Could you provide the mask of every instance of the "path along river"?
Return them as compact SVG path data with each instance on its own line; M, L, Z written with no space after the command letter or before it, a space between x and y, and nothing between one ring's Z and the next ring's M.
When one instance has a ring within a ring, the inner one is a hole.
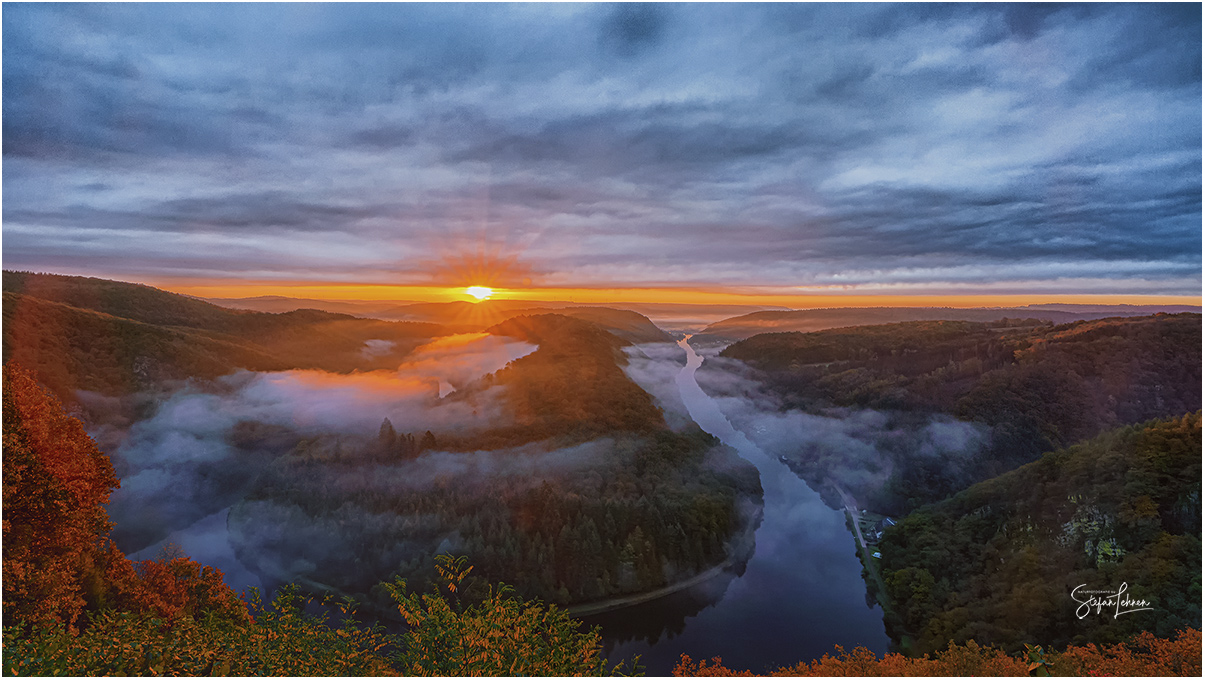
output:
M780 462L771 458L729 423L714 400L701 390L694 377L703 360L685 340L679 342L689 361L677 377L678 389L690 415L700 427L737 451L758 468L764 489L764 519L756 533L756 549L749 562L680 592L653 601L584 619L589 624L602 626L609 659L618 660L639 654L648 675L668 675L683 652L698 660L721 656L728 667L762 672L834 652L834 644L849 649L862 645L881 655L888 646L879 607L869 607L854 538L846 526L844 513L827 507L816 492Z

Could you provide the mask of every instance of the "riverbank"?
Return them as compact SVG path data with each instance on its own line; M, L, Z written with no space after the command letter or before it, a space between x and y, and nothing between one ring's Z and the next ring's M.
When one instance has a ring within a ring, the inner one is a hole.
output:
M848 524L857 542L859 555L866 575L872 581L871 585L879 603L887 612L886 593L886 588L878 569L878 560L872 556L871 546L867 543L863 535L858 521L859 515L856 503L843 489L837 488L838 492L844 501Z
M651 601L686 589L705 582L721 574L735 563L730 559L723 563L685 580L651 591L642 592L573 606L566 608L569 615L575 617L590 616L620 609Z
M868 589L872 594L883 612L884 623L893 616L890 600L887 595L887 590L879 569L879 560L871 554L875 547L867 543L862 533L859 521L859 513L855 499L838 486L834 485L842 499L847 519L847 525L855 537L859 555L863 568L863 577ZM911 638L905 635L894 649L907 655L911 649Z

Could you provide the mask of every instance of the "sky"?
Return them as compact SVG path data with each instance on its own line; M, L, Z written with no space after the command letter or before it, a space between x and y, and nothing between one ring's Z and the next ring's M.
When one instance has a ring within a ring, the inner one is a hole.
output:
M491 286L499 296L550 299L708 302L841 300L1175 301L1199 304L1201 294L1202 120L1201 5L771 4L233 4L7 4L3 8L3 267L137 281L182 292L227 297L268 294L339 298L443 299L472 285Z

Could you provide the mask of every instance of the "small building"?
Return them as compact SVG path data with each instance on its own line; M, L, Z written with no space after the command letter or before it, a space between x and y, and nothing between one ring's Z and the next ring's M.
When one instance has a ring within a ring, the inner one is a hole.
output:
M884 517L866 531L866 537L868 541L877 542L882 539L883 534L888 527L896 525L896 521L889 517Z

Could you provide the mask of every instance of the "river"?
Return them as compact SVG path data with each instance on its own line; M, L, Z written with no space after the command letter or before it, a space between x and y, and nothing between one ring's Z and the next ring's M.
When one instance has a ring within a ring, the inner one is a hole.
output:
M676 376L678 390L690 416L700 427L735 449L758 468L764 490L764 517L755 534L756 546L750 558L684 590L642 604L582 618L589 625L601 625L608 657L617 661L639 655L649 675L668 676L683 652L698 660L721 656L728 667L762 672L834 652L834 644L849 649L862 645L881 655L888 647L880 609L868 607L854 537L846 527L843 513L827 507L816 493L779 461L771 458L732 426L694 378L703 360L684 339L679 344L687 354L688 364ZM131 556L137 559L154 557L165 543L174 543L198 560L224 570L227 583L236 589L264 584L237 560L227 538L227 509L223 509Z
M639 655L649 675L668 675L683 653L697 660L720 656L728 668L764 672L834 652L834 644L849 650L861 645L881 655L889 647L879 606L869 607L854 538L846 526L844 513L825 506L818 494L780 462L770 457L733 427L694 378L704 360L689 344L688 338L679 342L689 360L675 380L690 416L701 428L735 449L759 469L764 490L764 519L756 532L756 550L747 563L702 583L669 596L632 607L584 618L587 624L602 626L608 657L614 661Z

